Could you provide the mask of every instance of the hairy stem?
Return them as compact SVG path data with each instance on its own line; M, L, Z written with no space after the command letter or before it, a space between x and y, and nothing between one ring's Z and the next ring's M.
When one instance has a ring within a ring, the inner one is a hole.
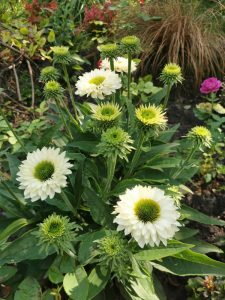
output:
M117 156L115 153L113 156L109 156L107 159L107 179L104 190L104 197L110 190L112 181L114 176L116 165L117 160Z
M56 97L55 101L60 115L62 119L64 125L68 134L69 138L72 140L73 138L69 127L67 123L63 112L59 101Z

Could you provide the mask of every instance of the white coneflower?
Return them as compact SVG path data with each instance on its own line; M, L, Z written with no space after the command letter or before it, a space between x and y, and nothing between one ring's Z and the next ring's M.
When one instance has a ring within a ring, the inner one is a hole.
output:
M115 72L122 73L128 73L128 59L124 57L116 57L118 58L114 59L114 68ZM109 59L105 58L107 59L103 59L101 63L101 68L103 69L110 70L110 68L111 70L110 63ZM136 63L133 61L131 61L131 73L135 71L136 71L137 67L137 63Z
M25 198L30 198L32 202L40 199L44 200L48 197L53 198L56 193L60 193L62 188L64 188L67 184L66 175L70 174L72 165L68 161L69 159L65 157L65 152L60 153L60 148L47 148L45 147L28 154L26 160L24 160L20 166L17 179L20 183L20 189L24 189L24 194Z
M86 95L96 99L104 99L106 95L107 96L112 94L116 92L116 90L121 88L121 86L122 86L120 77L115 72L108 70L102 70L96 69L92 71L85 73L81 76L79 78L76 84L76 88L77 88L76 94L82 96Z
M171 239L178 230L179 222L177 221L180 216L174 203L174 200L169 196L165 195L164 191L163 191L158 188L148 186L148 187L138 185L131 189L127 189L125 193L119 196L120 199L115 207L113 214L117 215L113 222L118 224L118 231L124 230L125 235L131 234L131 235L137 242L141 248L145 245L149 245L153 247L155 245L159 246L160 242L167 246L167 240Z

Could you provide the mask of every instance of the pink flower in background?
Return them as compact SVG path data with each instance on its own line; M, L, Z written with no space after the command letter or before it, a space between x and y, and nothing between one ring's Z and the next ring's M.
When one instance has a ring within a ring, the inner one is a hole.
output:
M222 84L220 80L219 80L215 77L211 77L203 81L200 88L200 92L204 94L215 93L219 90Z

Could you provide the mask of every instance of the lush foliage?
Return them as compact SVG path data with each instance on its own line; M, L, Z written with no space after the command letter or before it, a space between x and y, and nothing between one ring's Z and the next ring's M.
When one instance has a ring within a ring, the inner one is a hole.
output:
M186 205L183 200L186 194L192 194L188 182L202 174L207 182L224 173L224 130L223 83L215 77L206 79L199 88L205 100L197 105L194 112L200 123L179 136L179 125L171 121L168 111L173 93L177 86L182 87L186 72L181 61L174 56L160 60L158 55L151 54L160 73L157 87L151 75L140 77L140 68L146 63L142 53L145 44L137 36L131 35L115 39L115 30L125 25L117 21L123 12L129 7L139 8L135 15L147 22L165 26L168 31L173 30L180 21L181 8L176 6L178 22L172 28L170 22L162 22L157 13L163 2L156 5L156 15L152 18L144 14L144 7L151 7L153 1L122 1L114 3L109 2L73 0L34 0L30 1L9 1L9 5L14 5L14 17L8 12L2 16L0 39L1 50L0 105L0 270L1 298L11 300L59 300L63 299L88 300L116 299L119 295L128 300L166 300L165 290L157 276L161 272L179 276L199 276L188 281L189 299L220 299L224 294L225 264L212 258L221 253L224 241L214 245L202 240L198 230L193 229L193 224L224 226L225 221L211 217ZM177 51L183 47L187 50L186 43L182 40L174 45ZM7 3L3 1L0 8L8 8ZM194 71L204 72L194 64ZM201 65L209 61L202 56Z

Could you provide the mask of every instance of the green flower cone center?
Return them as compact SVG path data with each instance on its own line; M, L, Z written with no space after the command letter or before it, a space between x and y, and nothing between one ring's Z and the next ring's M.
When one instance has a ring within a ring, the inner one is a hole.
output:
M34 172L34 177L40 180L41 181L45 181L51 178L53 174L55 169L53 163L49 161L43 161L36 165Z
M110 236L103 239L103 241L102 245L104 250L106 254L112 257L112 256L116 256L120 254L123 250L123 247L121 243L121 240L117 237Z
M102 116L109 116L109 117L113 115L115 112L113 109L108 107L109 108L102 108L101 112Z
M52 236L53 237L55 237L62 236L64 232L64 225L62 223L56 222L53 221L49 226L48 230L48 234Z
M145 223L150 222L152 223L153 222L157 220L160 215L160 207L158 203L151 199L141 199L135 204L134 211L139 220Z
M153 111L148 109L143 109L145 110L142 110L141 114L142 118L148 120L153 119L156 115L157 114Z
M90 80L89 81L90 84L94 84L98 86L99 85L103 83L105 79L105 77L103 76L97 76L95 77Z

